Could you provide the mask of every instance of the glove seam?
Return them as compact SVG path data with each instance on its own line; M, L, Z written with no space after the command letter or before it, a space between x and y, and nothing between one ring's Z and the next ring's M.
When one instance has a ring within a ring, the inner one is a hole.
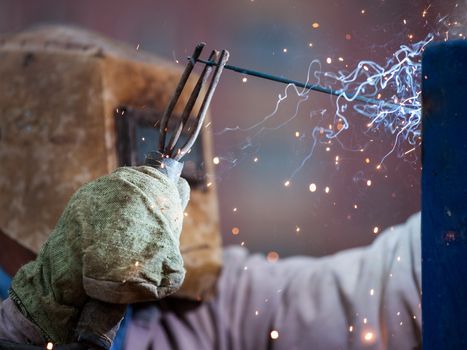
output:
M40 326L34 318L29 312L19 296L16 293L13 289L14 288L9 288L8 293L10 298L21 313L22 314L29 320L39 329L42 334L43 338L47 341L51 341L55 342L53 338Z

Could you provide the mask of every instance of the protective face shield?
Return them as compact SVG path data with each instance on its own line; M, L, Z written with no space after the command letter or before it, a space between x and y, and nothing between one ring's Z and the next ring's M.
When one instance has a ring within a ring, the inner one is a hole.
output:
M80 186L123 165L139 165L143 163L146 153L157 148L158 129L154 127L158 122L178 82L182 69L166 61L90 32L70 27L43 27L9 36L0 40L0 165L0 230L25 247L37 253L53 228L70 197ZM183 160L185 164L182 176L188 180L192 189L190 202L186 211L181 238L181 248L187 274L178 296L199 300L211 295L221 267L221 244L217 198L213 177L211 128L203 127L200 137L190 153ZM181 114L196 81L194 76L187 84L174 111L175 116ZM195 105L194 115L200 107Z

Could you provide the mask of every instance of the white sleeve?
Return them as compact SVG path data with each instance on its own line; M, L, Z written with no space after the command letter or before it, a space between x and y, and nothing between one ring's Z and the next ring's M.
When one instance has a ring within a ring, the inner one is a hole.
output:
M236 274L230 273L230 281L222 281L229 286L221 286L230 300L225 300L225 315L220 318L228 317L233 338L240 343L236 348L263 349L271 347L275 349L367 349L412 349L421 347L421 285L420 214L416 214L405 223L385 231L369 247L348 250L329 257L315 259L303 257L285 259L273 265L260 256L249 256L238 266ZM272 341L270 332L277 331L278 338Z
M261 255L251 255L243 248L227 248L224 255L224 267L218 283L218 293L214 300L196 305L178 300L163 299L149 326L142 328L133 323L127 341L127 349L138 343L152 344L152 349L176 349L257 350L270 349L291 350L308 349L319 350L342 349L386 349L409 350L421 348L421 312L420 307L421 285L420 228L420 214L416 214L405 223L385 231L368 247L349 250L324 258L297 257L284 259L271 264ZM271 334L278 337L272 340Z

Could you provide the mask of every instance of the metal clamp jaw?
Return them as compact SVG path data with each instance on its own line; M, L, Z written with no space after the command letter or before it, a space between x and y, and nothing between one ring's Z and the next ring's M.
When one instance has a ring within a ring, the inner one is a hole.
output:
M220 76L229 57L228 51L223 49L220 53L213 49L206 64L198 60L206 43L199 43L192 54L176 88L175 92L161 118L160 127L159 150L148 154L145 161L145 165L151 166L163 172L170 178L176 181L180 175L184 164L180 162L181 158L190 151L199 134L212 98L219 81ZM170 131L169 128L169 121L173 117L173 111L188 80L193 70L195 64L200 62L205 65L203 69L182 113L181 117L174 123L175 127ZM212 70L214 70L214 74L204 95L199 111L195 120L194 125L187 126L194 106L207 82ZM184 130L188 137L185 142L181 142L180 136ZM167 142L169 130L171 136Z

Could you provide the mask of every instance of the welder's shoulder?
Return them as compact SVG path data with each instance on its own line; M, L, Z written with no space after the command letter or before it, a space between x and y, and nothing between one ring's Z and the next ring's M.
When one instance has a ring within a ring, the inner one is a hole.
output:
M372 246L384 245L388 245L396 247L399 246L405 242L410 243L408 244L413 245L420 246L421 226L421 214L422 213L418 212L409 217L405 222L388 228L382 232L378 238L375 241Z

